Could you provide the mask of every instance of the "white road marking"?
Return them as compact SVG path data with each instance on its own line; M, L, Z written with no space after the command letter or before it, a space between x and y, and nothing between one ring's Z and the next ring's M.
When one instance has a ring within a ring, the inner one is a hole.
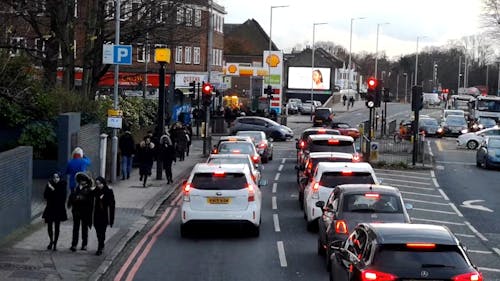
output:
M443 164L460 165L469 165L473 166L477 164L476 163L470 162L463 162L447 161L436 161L436 163Z
M434 220L428 219L416 218L412 217L411 219L413 220L429 222L435 222L433 223L443 224L458 225L463 226L464 224L465 223L452 222L448 221Z
M280 173L277 173L274 179L275 181L279 181L278 180L280 176Z
M477 236L468 234L457 233L453 233L457 236L458 236L470 238L474 238Z
M281 267L287 267L287 263L286 258L283 241L277 241L277 245L279 257Z
M273 196L272 199L272 209L275 210L277 209L277 203L276 196Z
M468 249L467 252L473 253L484 254L493 254L493 252L491 251L473 250Z
M429 153L429 154L432 158L434 155L432 151L431 144L429 140L427 140L427 142Z
M492 248L495 253L500 256L500 249L494 247Z
M287 159L293 159L295 158L283 158L281 163L284 164L285 164L286 160Z
M451 212L445 211L435 210L420 208L413 208L412 210L424 211L429 212L441 213L446 214L454 215L456 214L455 212Z
M413 192L401 191L402 194L407 194L414 195L425 196L437 198L441 198L441 195L426 194Z
M284 166L281 164L278 169L278 171L280 171L281 172Z
M422 190L432 190L432 191L436 189L432 188L422 187L418 187L407 185L397 184L393 184L395 185L391 185L399 188L408 188Z
M478 267L479 271L485 271L496 272L500 272L500 269L492 268L482 267Z
M441 194L441 195L445 200L449 201L449 198L448 197L443 190L439 188L438 190Z
M440 188L440 187L439 183L438 183L436 178L434 177L433 176L432 180L436 188Z
M435 178L435 173L432 169L430 172L432 178Z
M474 234L482 240L484 241L488 241L488 239L477 230L467 221L464 222Z
M410 183L422 185L431 185L431 183L422 182L416 181L402 180L390 178L391 179L387 178L383 178L382 176L383 182L389 181L392 182L399 182Z
M277 183L273 183L272 192L272 193L276 193L277 191Z
M426 173L421 172L407 171L394 170L382 169L375 169L376 174L383 173L385 172L391 175L416 175L425 176Z
M441 205L444 206L448 205L447 203L443 203L430 201L421 200L406 198L404 198L404 201L408 201L422 203L437 205Z
M449 204L450 206L455 212L459 217L463 217L463 215L460 211L456 206L454 203L450 202Z
M279 214L273 214L273 220L275 232L280 232L279 220L278 215Z
M436 170L443 170L446 168L442 165L437 165L435 166Z
M415 179L421 179L426 180L428 179L428 175L424 174L421 174L420 176L401 174L393 174L380 172L376 172L376 174L377 176L382 178L385 179L384 176L387 176L392 178L388 178L387 180L391 180L393 179L392 177L402 177L406 179L412 178Z
M480 205L474 205L472 204L477 203L484 202L484 200L468 200L466 201L465 201L459 206L463 207L473 209L490 212L494 212L494 211L484 206Z

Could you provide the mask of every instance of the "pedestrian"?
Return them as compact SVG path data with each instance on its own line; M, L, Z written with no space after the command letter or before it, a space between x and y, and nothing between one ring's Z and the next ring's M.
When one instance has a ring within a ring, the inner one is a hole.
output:
M119 146L121 153L121 157L122 161L121 162L122 180L129 179L132 168L133 160L135 153L135 142L131 132L127 130L119 139Z
M186 125L184 129L185 129L186 136L187 140L186 152L186 156L189 156L190 148L190 147L192 143L192 128L190 124Z
M65 172L66 175L69 175L69 187L71 192L75 189L76 185L75 177L78 172L86 172L88 167L91 165L91 161L88 157L84 156L83 149L79 147L77 147L73 150L72 154L72 158L68 163Z
M139 166L140 181L143 181L143 187L146 187L147 180L148 176L151 176L152 172L151 172L155 156L155 146L153 142L152 144L151 138L147 135L144 139L139 145L136 156Z
M79 172L74 176L77 183L77 187L70 194L67 205L72 210L73 222L72 242L71 245L70 250L74 252L78 244L79 234L81 225L82 239L81 250L87 250L88 235L88 231L91 226L92 214L92 195L93 181L91 177L84 172Z
M350 102L352 109L354 106L354 104L355 100L353 96L352 95L349 99L349 104Z
M57 251L57 243L60 231L60 223L67 220L67 215L65 206L66 202L67 188L67 182L63 179L59 173L54 173L49 180L44 191L44 198L46 201L46 206L43 212L42 217L47 225L48 236L50 241L47 250Z
M347 98L348 97L344 94L342 97L343 102L343 106L346 106Z
M186 149L188 144L188 140L186 132L184 128L181 123L176 123L174 126L173 133L173 137L175 145L175 149L178 155L179 161L184 161Z
M173 183L172 168L173 161L174 162L176 162L175 148L173 143L168 132L167 132L161 137L160 144L161 142L160 150L160 154L159 156L162 162L162 166L165 171L166 176L167 180L167 184Z
M99 256L103 253L107 226L112 227L114 223L115 213L115 199L113 191L107 184L105 179L100 176L95 179L95 183L96 187L93 191L93 218L92 222L95 229L98 242L97 250L95 254Z

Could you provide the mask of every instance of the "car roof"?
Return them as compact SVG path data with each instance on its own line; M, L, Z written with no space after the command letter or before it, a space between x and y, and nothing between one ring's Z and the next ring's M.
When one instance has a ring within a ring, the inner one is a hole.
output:
M367 172L374 173L374 171L372 167L369 163L365 162L358 162L354 163L348 162L320 162L317 167L318 171L318 174L325 172L338 172L348 170L354 172Z
M251 157L247 154L210 154L209 157L209 159L213 159L230 158L249 158Z
M322 158L326 157L341 158L352 159L353 157L354 156L350 153L336 152L312 152L307 156L310 158Z
M317 107L316 110L332 110L332 108L326 107Z
M401 194L399 189L395 187L385 185L367 184L342 184L335 187L343 191L341 192L344 193L352 193L367 192L388 193L396 194L400 195Z
M324 132L333 131L338 131L338 130L330 128L316 127L310 127L312 128L308 128L303 131L303 133L311 131L326 131Z
M236 120L247 119L257 119L262 120L267 122L271 122L276 123L272 120L264 117L258 116L240 116L239 118L238 116Z
M337 139L341 141L349 141L354 142L354 140L352 137L343 135L322 134L321 134L314 134L316 135L311 135L307 138L309 138L314 141L315 140L324 140L333 139Z
M211 173L215 172L222 171L229 173L249 173L249 169L247 164L219 164L203 163L199 163L194 166L194 167L192 171L193 175L195 173Z
M253 130L241 130L243 131L238 131L237 133L236 132L237 136L241 136L243 135L238 135L238 134L243 133L249 133L258 134L256 133L261 134L266 134L262 131Z
M458 245L458 240L447 227L441 225L419 224L395 223L362 223L361 226L371 230L376 235L376 239L379 244L398 244L414 242L427 243L432 243L444 245Z
M232 135L230 136L221 136L219 140L219 142L226 141L241 141L241 140L245 141L249 141L251 142L252 140L250 136Z

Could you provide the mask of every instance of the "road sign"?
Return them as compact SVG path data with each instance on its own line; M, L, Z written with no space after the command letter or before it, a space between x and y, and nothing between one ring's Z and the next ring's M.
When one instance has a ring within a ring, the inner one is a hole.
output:
M378 159L378 150L379 146L378 142L371 142L370 145L370 160L373 161L377 161Z
M371 142L370 146L371 145L370 149L371 147L371 151L378 151L379 144L377 143L379 142Z
M103 64L110 64L131 65L132 63L132 45L118 45L104 44L103 47Z
M122 117L108 117L107 122L107 127L112 128L121 129L122 127Z

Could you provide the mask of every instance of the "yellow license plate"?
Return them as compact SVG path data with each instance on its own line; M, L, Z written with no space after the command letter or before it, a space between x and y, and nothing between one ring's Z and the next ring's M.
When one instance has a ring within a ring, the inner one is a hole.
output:
M229 204L231 202L231 198L223 197L211 197L207 198L207 203L210 204Z

